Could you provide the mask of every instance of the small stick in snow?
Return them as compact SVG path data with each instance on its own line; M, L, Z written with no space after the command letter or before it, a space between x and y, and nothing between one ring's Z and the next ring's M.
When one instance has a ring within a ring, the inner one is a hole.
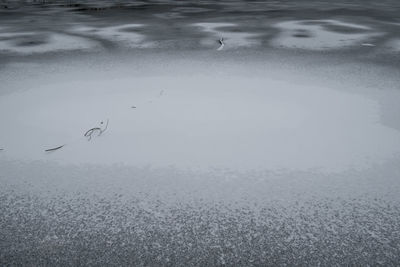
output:
M0 151L3 151L5 149L1 148L0 147Z
M88 137L88 141L90 141L93 133L94 131L98 130L99 132L98 136L101 135L101 128L97 127L93 128L92 128L87 131L84 135L86 137Z
M55 151L59 149L60 149L66 145L62 145L54 148L46 149L45 152L50 152Z
M132 109L135 109L137 107L135 106L131 106Z
M88 137L88 141L90 141L92 137L92 135L95 131L99 131L98 137L99 136L103 133L103 132L107 130L109 121L107 118L107 122L106 125L104 129L102 129L99 127L95 127L88 130L84 135L86 137ZM103 120L102 122L99 124L103 124Z
M219 40L220 46L217 50L219 51L223 49L224 47L224 41L222 36Z

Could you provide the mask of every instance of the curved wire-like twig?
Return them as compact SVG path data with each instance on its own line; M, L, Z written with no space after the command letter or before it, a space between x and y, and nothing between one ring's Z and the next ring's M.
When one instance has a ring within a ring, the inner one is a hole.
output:
M223 49L225 44L224 43L223 37L222 36L219 40L220 46L217 50L219 51Z
M88 137L88 141L90 141L92 137L92 134L96 131L100 132L98 133L98 137L99 136L105 131L107 130L109 122L109 119L107 119L107 121L106 125L104 129L102 129L99 127L95 127L88 130L84 135L86 137ZM100 123L103 124L103 122Z
M87 131L84 135L86 137L88 137L88 141L90 141L92 137L93 131L94 133L97 129L99 132L98 136L101 135L101 128L97 127L93 128L92 128Z
M54 148L46 149L45 152L50 152L55 151L59 149L60 149L65 146L65 144Z
M104 129L101 130L101 134L105 131L107 130L109 122L109 119L107 119L106 125Z

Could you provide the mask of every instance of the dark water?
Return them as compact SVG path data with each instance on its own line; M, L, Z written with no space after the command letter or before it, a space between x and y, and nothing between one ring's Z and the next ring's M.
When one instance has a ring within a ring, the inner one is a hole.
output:
M310 22L327 32L341 34L332 38L345 43L336 47L345 49L326 49L331 52L339 50L343 53L347 52L365 55L372 58L377 58L398 56L400 48L398 43L400 24L400 5L398 1L225 1L121 1L117 3L106 1L54 1L34 2L30 4L16 1L3 1L0 11L0 22L2 35L0 37L0 51L7 55L16 50L9 47L16 47L25 54L44 44L52 44L52 33L62 33L64 37L77 37L71 42L93 42L103 49L113 51L125 47L123 39L115 36L122 33L135 34L141 40L129 48L152 48L178 50L216 49L219 45L218 40L224 37L227 49L257 50L261 49L282 48L273 41L286 31L276 23L288 21L296 21L300 24L294 26L299 29L288 32L293 38L303 42L308 38L316 38L316 43L325 36L320 36L311 28L304 25ZM357 39L353 42L346 43L347 39L355 39L352 34L370 34L365 38ZM54 50L80 50L80 46L65 46ZM196 24L199 23L215 23L210 30ZM329 48L330 44L322 43L320 49ZM129 24L141 24L135 27L122 27ZM338 21L357 25L341 25ZM109 27L121 27L111 32ZM298 48L304 48L301 44Z

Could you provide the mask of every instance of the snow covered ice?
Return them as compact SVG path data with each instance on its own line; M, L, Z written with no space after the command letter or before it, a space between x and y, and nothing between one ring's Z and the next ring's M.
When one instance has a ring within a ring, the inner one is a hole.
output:
M24 4L16 2L1 2L0 18L0 265L61 265L176 266L375 265L396 266L400 260L400 72L398 3L392 0L381 3L356 1L350 7L346 0L333 3L304 1L266 2L125 2L88 2Z

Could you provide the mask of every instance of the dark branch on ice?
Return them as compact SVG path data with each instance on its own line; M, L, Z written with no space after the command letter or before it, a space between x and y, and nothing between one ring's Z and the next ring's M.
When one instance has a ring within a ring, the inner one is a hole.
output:
M50 152L58 150L65 146L66 145L62 145L54 148L46 149L45 152Z
M219 40L220 46L217 50L219 51L223 49L225 44L224 45L224 40L222 36Z

